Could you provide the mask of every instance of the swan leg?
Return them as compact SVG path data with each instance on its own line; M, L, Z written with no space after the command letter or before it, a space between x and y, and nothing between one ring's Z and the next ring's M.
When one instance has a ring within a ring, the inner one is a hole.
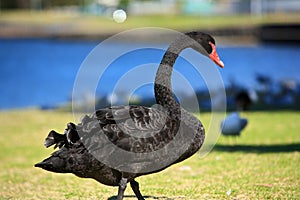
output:
M139 189L139 183L137 181L133 180L131 181L130 182L131 187L135 194L138 199L139 200L144 200L144 199Z
M127 184L127 179L122 177L122 179L121 179L119 184L118 193L117 200L123 200L124 194Z

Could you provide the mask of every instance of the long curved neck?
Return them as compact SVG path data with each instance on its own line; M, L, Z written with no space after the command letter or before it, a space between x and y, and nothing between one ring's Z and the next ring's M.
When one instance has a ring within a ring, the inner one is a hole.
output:
M179 41L172 43L165 53L157 71L155 79L154 88L155 93L156 103L159 104L169 111L172 110L177 109L180 107L178 101L177 103L173 95L172 88L171 79L173 68L173 67L178 56L181 51L186 48L186 47L183 42L177 42Z

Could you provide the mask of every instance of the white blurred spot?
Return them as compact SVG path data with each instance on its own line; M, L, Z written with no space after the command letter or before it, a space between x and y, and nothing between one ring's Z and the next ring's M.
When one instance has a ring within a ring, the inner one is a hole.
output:
M227 196L230 196L232 192L232 190L230 189L226 192Z
M126 12L124 10L120 9L119 10L115 10L113 13L113 17L114 21L118 23L122 23L126 20L127 16Z
M178 169L181 171L191 171L191 167L189 166L182 166Z

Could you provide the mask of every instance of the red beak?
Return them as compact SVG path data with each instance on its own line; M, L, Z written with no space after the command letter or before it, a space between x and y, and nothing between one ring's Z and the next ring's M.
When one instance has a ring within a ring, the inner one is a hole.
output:
M224 68L224 64L220 59L217 53L215 45L213 43L209 42L210 46L211 44L212 50L211 54L209 54L210 59L216 63L216 64L222 68Z

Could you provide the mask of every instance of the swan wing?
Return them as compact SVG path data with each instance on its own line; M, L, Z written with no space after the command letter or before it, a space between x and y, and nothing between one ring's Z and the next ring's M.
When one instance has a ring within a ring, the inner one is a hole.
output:
M171 132L172 126L171 119L163 110L141 106L116 106L97 110L93 115L87 116L89 115L84 116L81 122L77 126L77 130L84 140L84 141L88 140L89 146L100 148L105 148L110 142L126 151L135 152L143 152L152 151L155 147L162 146L165 141L160 133L167 133Z
M162 110L157 108L150 108L142 106L117 106L98 110L94 114L84 116L81 122L76 127L81 139L81 141L91 154L101 162L109 165L113 163L113 168L121 170L138 172L147 171L146 169L156 169L161 167L161 161L162 160L167 160L166 164L162 166L166 166L178 158L178 154L169 152L165 150L164 154L152 153L165 148L162 148L173 139L174 125L175 121L170 118L169 115ZM150 156L145 156L148 152Z

